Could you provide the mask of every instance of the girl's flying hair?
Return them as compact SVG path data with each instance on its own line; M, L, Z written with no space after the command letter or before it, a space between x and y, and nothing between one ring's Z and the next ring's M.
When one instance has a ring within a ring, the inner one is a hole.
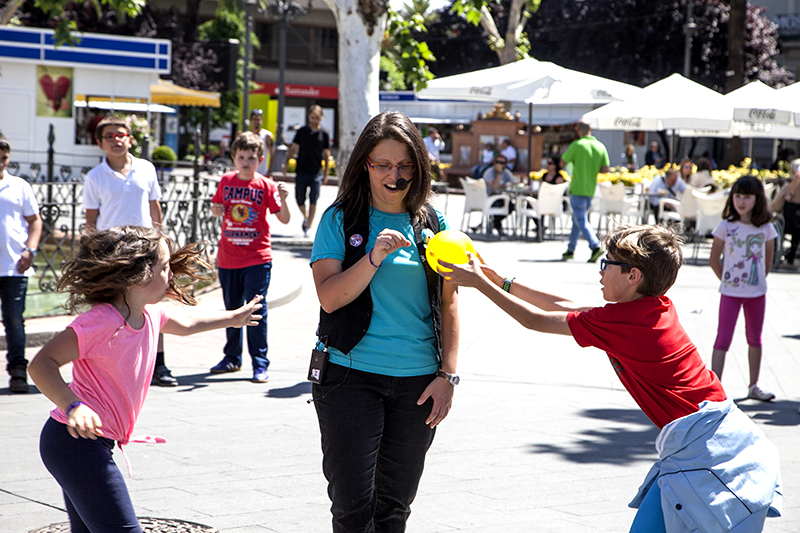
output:
M195 281L211 277L200 273L202 268L211 271L210 265L200 258L204 248L194 243L179 248L172 240L157 229L134 226L122 226L81 236L80 246L75 256L64 265L61 278L58 283L58 291L70 293L66 307L74 312L78 306L110 303L132 286L148 283L153 278L153 269L159 258L160 242L164 240L170 251L169 265L173 275L166 293L168 297L189 305L195 305L196 301L190 293L191 287ZM179 284L178 280L183 277L189 277L189 284Z
M736 221L740 219L740 215L736 210L733 203L734 194L755 195L755 203L751 213L750 222L754 227L759 227L771 221L773 217L769 210L763 183L759 179L754 176L743 176L734 183L728 196L725 207L722 214L722 218L731 221Z

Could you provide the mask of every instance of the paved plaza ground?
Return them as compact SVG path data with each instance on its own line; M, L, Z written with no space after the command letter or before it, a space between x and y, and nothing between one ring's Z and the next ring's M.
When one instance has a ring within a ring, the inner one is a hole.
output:
M586 533L627 531L635 511L626 507L653 461L656 430L621 386L602 351L580 348L571 338L540 334L523 329L471 288L460 290L461 331L458 372L461 377L451 413L437 431L407 529L413 533L496 532ZM160 445L130 444L127 449L134 475L126 480L139 516L179 519L209 525L224 533L301 533L330 531L329 501L322 472L319 432L306 374L318 316L318 305L307 261L311 250L303 242L298 209L292 204L292 223L274 230L283 245L277 250L270 293L273 304L269 313L270 383L252 384L249 359L241 373L211 376L207 370L221 358L224 333L211 332L186 338L167 337L167 361L181 386L169 389L153 387L135 433L164 436L168 442ZM782 518L768 520L765 532L800 532L800 460L798 454L800 370L800 273L780 269L769 276L762 384L778 396L771 404L744 399L747 383L747 352L742 323L738 326L722 382L730 394L776 444L781 454L785 498ZM22 533L67 520L60 489L41 464L37 437L51 405L34 387L29 395L14 395L0 387L0 533ZM509 240L475 243L482 256L500 272L581 301L602 305L597 264L588 264L589 248L582 240L573 261L561 262L565 241L526 242ZM686 264L670 293L686 330L709 362L717 326L718 283L706 260L707 245L697 265ZM436 199L456 227L462 218L463 196ZM223 308L220 290L212 290L201 297L201 308ZM29 321L29 328L63 328L64 320ZM325 186L320 206L328 206L336 190ZM125 469L120 453L115 460Z

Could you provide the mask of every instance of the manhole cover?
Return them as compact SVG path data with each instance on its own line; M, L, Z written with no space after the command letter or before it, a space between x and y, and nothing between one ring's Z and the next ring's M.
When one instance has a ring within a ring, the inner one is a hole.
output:
M217 533L219 531L209 526L181 520L143 517L139 517L139 522L144 533ZM50 525L39 529L34 530L28 533L70 533L70 527L69 522L65 522Z

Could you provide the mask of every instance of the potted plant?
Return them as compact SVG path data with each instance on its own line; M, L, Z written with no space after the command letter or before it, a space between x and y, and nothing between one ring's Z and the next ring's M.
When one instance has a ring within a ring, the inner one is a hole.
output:
M154 148L152 155L152 160L155 167L163 171L171 172L173 169L175 161L177 161L177 157L174 151L171 147L164 145Z

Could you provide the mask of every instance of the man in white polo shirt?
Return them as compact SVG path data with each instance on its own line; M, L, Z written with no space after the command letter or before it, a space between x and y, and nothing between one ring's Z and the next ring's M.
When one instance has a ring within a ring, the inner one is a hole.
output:
M137 158L129 153L132 141L132 133L124 118L112 116L104 119L96 126L96 142L106 154L103 161L86 174L84 185L83 201L86 212L86 231L102 231L114 226L132 225L147 227L160 227L162 220L160 202L161 194L154 165L148 161ZM177 386L177 381L166 366L164 360L163 337L160 333L159 337L156 364L152 384L163 386Z

